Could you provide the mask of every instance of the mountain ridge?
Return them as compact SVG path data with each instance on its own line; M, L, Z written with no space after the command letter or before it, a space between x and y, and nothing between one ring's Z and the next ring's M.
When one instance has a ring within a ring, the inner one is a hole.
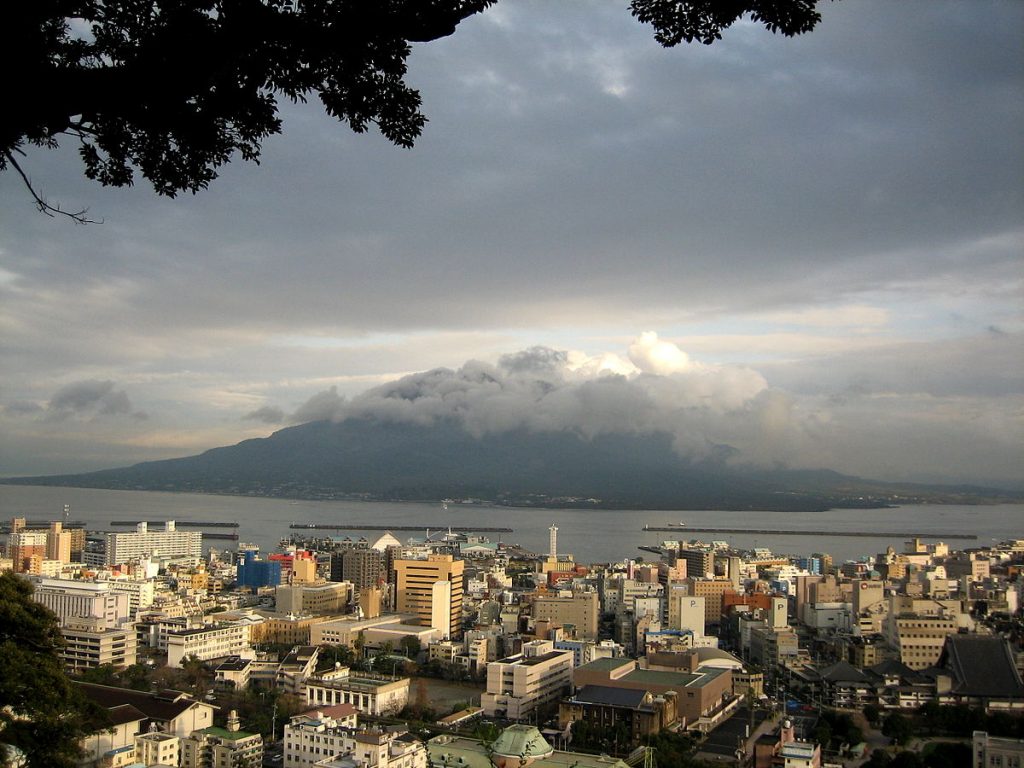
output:
M284 428L269 436L213 448L196 455L79 474L8 478L2 483L142 490L181 491L294 498L440 501L453 498L512 505L578 507L672 509L747 509L810 511L840 506L875 507L931 500L938 503L984 503L1019 500L1019 494L973 486L944 486L876 481L845 475L830 469L763 469L730 464L731 448L716 446L708 457L697 460L678 456L667 432L583 435L573 430L532 432L522 429L479 436L470 435L453 419L439 420L428 426L354 416L341 422L316 421Z

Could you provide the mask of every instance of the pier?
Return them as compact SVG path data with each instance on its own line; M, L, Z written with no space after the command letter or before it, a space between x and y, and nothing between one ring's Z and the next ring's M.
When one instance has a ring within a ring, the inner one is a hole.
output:
M977 540L978 536L974 534L954 533L926 533L891 531L862 531L767 529L733 528L712 528L686 525L658 526L645 525L643 531L660 532L685 533L690 531L711 534L740 534L832 537L837 536L848 537L928 539L949 540Z
M468 533L512 533L515 529L504 527L466 526L432 525L389 525L353 524L321 524L315 523L303 524L293 523L288 527L293 530L327 530L350 531L415 531L432 530L441 531L449 529L453 532Z

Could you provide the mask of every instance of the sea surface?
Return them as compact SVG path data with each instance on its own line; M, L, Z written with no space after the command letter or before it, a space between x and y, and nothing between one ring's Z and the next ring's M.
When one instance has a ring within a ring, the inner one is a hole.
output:
M889 545L901 552L906 537L899 534L914 532L933 542L948 533L977 534L977 540L950 540L950 548L965 549L1011 538L1024 538L1024 504L964 506L944 505L911 505L885 509L835 509L822 512L585 510L514 508L461 504L439 504L402 502L312 501L180 493L0 485L0 518L61 519L65 505L70 505L70 519L84 522L89 530L131 530L110 525L112 521L137 520L238 521L239 541L257 543L264 552L276 550L279 540L290 535L289 524L328 523L359 525L420 525L424 530L395 533L400 540L423 539L429 526L431 533L446 525L510 527L514 533L488 534L492 541L513 542L536 552L547 552L550 525L558 526L558 550L586 563L657 557L637 549L672 539L724 539L737 548L767 547L777 554L803 555L826 551L838 562L884 552ZM752 529L826 531L871 531L871 537L812 536L754 533L716 535L685 529L697 526ZM320 531L319 536L336 535L375 540L382 532ZM663 526L684 522L679 532L644 532L644 525ZM234 548L230 540L206 540L206 545L221 549Z

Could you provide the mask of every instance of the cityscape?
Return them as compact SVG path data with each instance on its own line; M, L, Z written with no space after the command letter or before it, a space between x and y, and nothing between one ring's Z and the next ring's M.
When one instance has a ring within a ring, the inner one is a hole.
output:
M1024 0L77 0L6 3L0 61L5 83L0 134L0 768L1024 768Z
M726 540L695 537L683 522L661 528L659 544L604 564L577 560L555 524L548 527L546 551L533 552L460 526L404 539L388 530L330 534L331 525L299 526L271 552L222 532L238 523L153 521L89 532L65 512L53 521L11 519L1 564L5 604L14 601L16 581L24 583L19 599L45 607L59 638L52 652L77 700L97 709L102 727L79 734L73 764L92 767L155 766L266 768L427 768L437 766L796 766L888 765L911 756L923 765L1015 765L1024 752L1023 607L1024 538L957 549L943 541L914 538L869 558L840 561L823 551L800 556L732 548Z

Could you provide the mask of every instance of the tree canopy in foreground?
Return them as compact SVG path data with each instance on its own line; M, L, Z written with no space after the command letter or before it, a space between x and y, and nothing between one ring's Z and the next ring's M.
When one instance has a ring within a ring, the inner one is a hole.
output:
M18 750L27 761L28 768L70 768L79 764L81 738L97 730L105 723L103 712L87 700L65 674L58 652L64 643L56 618L49 610L31 599L32 585L23 578L8 572L0 575L0 718L0 767L11 764Z
M6 11L0 61L8 75L5 119L0 124L0 171L12 168L22 177L43 212L64 214L37 195L19 159L26 144L53 148L62 136L76 140L87 176L105 185L127 186L141 173L162 196L204 189L235 154L247 160L258 160L263 139L281 130L277 99L319 98L326 112L361 134L372 124L393 144L410 148L426 123L419 93L404 82L412 43L432 41L451 34L462 20L485 9L497 0L41 0L12 4ZM710 44L745 14L772 31L789 36L811 31L820 19L814 0L631 0L631 15L654 28L655 39L665 47L695 41Z

